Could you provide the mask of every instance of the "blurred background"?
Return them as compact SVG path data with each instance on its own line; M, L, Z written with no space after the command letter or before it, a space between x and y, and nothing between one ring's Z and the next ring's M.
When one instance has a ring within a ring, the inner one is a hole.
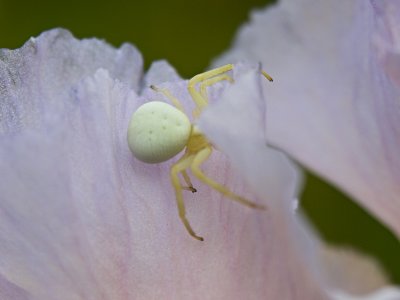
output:
M0 0L0 48L19 48L29 37L39 35L42 31L56 27L63 27L70 30L77 38L94 37L101 38L118 47L121 43L128 42L136 45L143 55L146 69L155 59L167 59L183 77L189 77L206 69L212 60L231 45L235 33L241 24L249 21L249 15L252 10L262 8L275 1L257 0L238 1L224 0L209 0L195 1L173 0L168 1L156 0L139 1L117 0L110 1L98 0L94 1L74 0L63 1L37 0ZM306 183L302 197L302 208L322 237L331 244L351 247L376 258L386 270L392 283L400 284L400 243L388 230L361 208L332 186L307 171Z

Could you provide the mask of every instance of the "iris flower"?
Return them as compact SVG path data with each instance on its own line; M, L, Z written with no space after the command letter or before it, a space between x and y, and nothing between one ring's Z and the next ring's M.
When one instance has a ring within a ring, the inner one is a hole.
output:
M199 120L199 127L218 149L204 165L205 173L231 188L234 192L267 206L267 211L256 211L237 204L197 181L192 182L199 192L185 194L188 217L196 231L206 238L204 242L196 241L188 235L178 217L173 189L169 177L169 169L174 160L156 165L147 165L136 160L130 152L126 140L127 128L131 114L143 103L152 100L168 101L149 88L150 84L169 89L184 105L189 115L194 105L186 90L187 81L180 78L173 68L163 61L156 62L144 74L141 55L133 46L126 44L117 50L97 39L77 41L67 30L55 29L30 40L19 50L1 50L0 56L0 299L7 299L314 299L355 299L330 280L319 254L323 246L296 212L297 196L302 177L291 161L283 154L266 146L270 122L279 117L279 111L269 110L269 101L278 95L276 90L279 86L297 99L303 95L287 89L296 83L277 84L272 88L262 79L258 65L235 64L233 84L223 83L210 87L210 104ZM398 289L388 287L374 293L364 299L396 299L400 294ZM296 4L284 3L265 12L279 20L282 9L289 6L301 20L302 10L295 12ZM289 74L288 65L283 65L280 77ZM367 107L362 113L372 114Z

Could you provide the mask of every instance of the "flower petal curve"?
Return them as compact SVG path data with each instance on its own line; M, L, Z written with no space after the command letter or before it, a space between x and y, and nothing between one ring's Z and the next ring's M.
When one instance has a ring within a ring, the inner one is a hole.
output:
M268 294L278 298L282 293L280 286L296 286L283 291L289 298L298 295L319 295L319 290L309 281L310 289L303 288L293 279L288 282L284 281L287 260L274 257L278 249L273 232L279 231L279 226L271 228L271 219L263 213L243 207L225 199L218 193L194 180L198 193L185 195L188 217L195 229L207 238L203 244L190 237L179 220L169 176L170 162L159 165L146 165L133 158L129 151L126 140L126 131L131 113L145 101L163 98L150 89L140 90L141 61L135 48L127 51L125 59L132 63L133 72L118 64L119 51L111 50L110 65L103 64L100 58L94 63L86 53L106 53L111 49L103 44L93 51L99 41L77 42L66 32L54 31L44 34L18 51L2 50L0 73L1 112L0 185L0 294L5 299L69 300L74 299L208 299L261 298ZM210 176L221 181L236 192L249 198L258 198L221 152L217 151L204 166L204 171ZM158 65L160 74L171 74L173 82L164 84L189 108L194 106L187 91L187 81L177 81L166 65ZM287 190L283 181L268 192L285 197L293 196L295 182ZM275 287L274 270L278 270L283 281ZM56 49L59 42L64 52L57 56L51 49ZM88 48L81 50L82 43L89 43ZM154 73L146 78L159 78ZM285 181L285 171L280 178Z
M273 85L263 88L267 98L267 136L269 141L283 149L308 167L337 184L383 221L400 237L400 184L400 157L397 152L400 147L400 91L398 67L400 63L400 4L394 1L339 1L283 0L277 5L253 14L252 22L241 29L233 48L218 60L218 64L246 59L260 61L275 80Z
M27 127L39 127L48 106L56 107L61 110L71 96L70 87L76 84L100 68L108 70L112 77L122 81L138 92L142 73L143 61L141 55L136 48L126 43L119 49L115 49L104 42L96 39L76 40L71 33L63 29L54 29L43 33L37 38L32 38L21 48L16 50L0 49L0 91L1 95L0 118L0 134L14 132Z
M302 223L294 213L293 209L299 182L299 174L296 169L283 154L266 146L262 125L264 121L265 106L261 89L261 71L257 68L244 71L241 65L235 65L235 73L241 74L233 86L223 93L217 103L210 106L203 114L199 124L206 134L230 159L234 165L242 174L260 199L266 199L267 207L268 221L260 222L259 229L264 231L260 238L266 241L260 243L259 248L265 243L274 243L262 251L272 259L265 271L270 288L265 291L264 298L270 299L278 297L282 299L328 299L325 289L325 284L320 280L314 258L316 249L310 241L317 242L310 232L305 233ZM273 268L270 264L276 264Z

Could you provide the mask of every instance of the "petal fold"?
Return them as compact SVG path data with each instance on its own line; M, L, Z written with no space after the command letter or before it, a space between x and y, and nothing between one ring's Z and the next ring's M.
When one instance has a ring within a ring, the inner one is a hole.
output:
M136 90L130 78L142 78L141 70L126 76L100 63L93 65L81 46L87 42L70 41L77 48L69 48L69 43L61 43L66 52L58 57L51 51L68 33L56 31L41 36L62 35L47 45L40 37L20 50L29 53L17 55L11 51L2 51L1 93L2 129L0 155L0 279L0 293L6 299L74 300L81 299L220 299L249 298L258 299L266 297L293 299L321 299L321 288L299 258L297 248L292 248L293 228L298 228L293 217L292 200L296 193L297 173L281 154L269 154L259 160L269 165L259 173L252 173L256 157L250 159L249 171L234 168L226 155L217 150L202 169L209 176L231 188L234 192L256 201L267 203L266 195L256 191L244 180L248 174L266 184L271 201L271 212L256 211L237 204L193 178L198 193L184 193L188 217L194 229L207 238L202 244L189 236L178 217L173 189L170 183L169 169L173 161L158 165L148 165L133 159L126 142L127 127L132 112L147 100L168 100L151 89ZM168 78L173 81L157 85L171 91L184 105L189 115L194 105L187 91L187 81L180 80L166 63L154 67L145 78ZM258 156L262 132L255 131L244 149ZM248 153L244 158L235 151L233 158L238 161L250 158ZM71 69L63 64L71 60L77 66ZM109 47L103 44L98 51L108 53ZM80 66L74 59L78 57L85 57ZM215 122L220 116L210 116L210 123ZM110 57L117 66L120 60ZM111 50L118 57L118 50ZM235 138L227 143L237 142Z
M395 1L340 1L282 0L276 5L253 14L251 22L240 30L233 48L218 60L218 64L240 60L262 61L264 67L275 79L273 85L264 86L267 104L267 135L269 142L284 150L311 169L330 180L356 199L391 228L396 235L400 237L400 157L398 153L400 146L400 91L398 66L400 62L400 4Z
M15 132L27 127L40 127L43 119L53 117L46 115L49 106L56 110L63 110L65 105L69 105L68 99L74 99L72 87L88 76L93 75L95 71L101 68L107 69L111 76L123 82L138 91L142 73L143 60L137 49L125 43L120 49L115 49L104 42L96 39L77 40L67 31L63 29L56 29L42 33L39 37L30 39L22 48L15 50L0 49L0 134Z

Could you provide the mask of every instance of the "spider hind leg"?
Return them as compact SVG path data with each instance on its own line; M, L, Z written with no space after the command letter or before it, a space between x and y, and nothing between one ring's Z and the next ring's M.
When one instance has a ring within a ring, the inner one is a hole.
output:
M230 199L238 202L249 207L257 209L266 209L265 206L255 203L240 196L234 193L228 189L224 186L216 182L212 179L206 176L200 168L201 164L208 159L212 152L212 147L210 146L199 151L195 156L193 160L190 165L192 172L199 180L208 185Z
M176 200L178 208L179 216L186 229L191 236L196 239L200 241L204 241L203 237L196 235L189 222L186 217L186 211L185 207L182 193L182 189L183 189L179 180L179 173L185 174L186 172L185 170L190 167L193 159L192 155L183 157L171 167L171 171L170 172L172 184L175 190ZM185 175L184 176L185 179Z
M182 187L182 189L188 190L192 192L193 193L197 192L197 189L193 187L193 185L190 178L187 173L186 170L183 170L181 173L187 185L186 187Z

